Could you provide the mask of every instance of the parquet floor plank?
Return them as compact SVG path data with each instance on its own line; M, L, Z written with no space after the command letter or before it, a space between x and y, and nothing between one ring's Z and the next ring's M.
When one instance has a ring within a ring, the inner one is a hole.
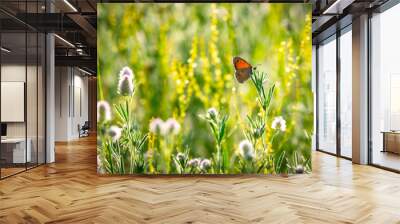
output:
M313 173L308 175L297 175L286 178L277 176L251 176L203 177L199 176L183 177L107 176L98 176L96 172L96 137L88 137L75 142L56 144L56 163L42 166L0 181L0 223L173 223L375 223L400 223L400 175L368 166L355 165L348 161L318 152L313 152Z

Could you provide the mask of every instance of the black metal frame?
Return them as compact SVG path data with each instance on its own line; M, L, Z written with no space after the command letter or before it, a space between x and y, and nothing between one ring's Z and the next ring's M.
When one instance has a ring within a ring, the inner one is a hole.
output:
M318 86L319 80L319 74L318 76L319 70L319 66L318 62L319 54L319 45L316 45L315 50L315 83L315 90L316 88L315 97L316 102L315 105L315 126L316 124L315 131L315 144L317 152L319 149L319 121L319 108L318 110L319 102L319 96L318 98L319 92L319 84Z
M24 103L24 109L25 131L25 169L11 174L6 176L2 176L2 169L0 166L0 180L5 179L26 171L40 166L47 163L47 98L47 44L46 33L41 32L28 25L27 23L23 23L25 28L24 32L25 34L25 73L24 96L25 96ZM36 34L36 87L36 97L37 101L36 114L36 140L37 144L36 151L36 161L34 165L28 167L27 158L28 160L27 149L28 146L27 141L28 137L27 112L27 99L28 63L28 30L33 30ZM44 97L43 101L44 115L43 119L44 127L44 134L43 138L44 142L44 149L43 162L39 164L39 105L39 68L38 70L39 62L39 33L45 34L42 44L44 44L44 51L41 52L45 54L42 57L44 61L44 66L43 71L42 82L44 82ZM27 11L27 0L25 0L25 11ZM0 69L1 67L2 57L0 53ZM37 5L36 7L38 12L38 6L39 0L36 0ZM3 32L0 32L0 46L1 44L1 37ZM1 80L1 68L0 70L0 82ZM1 143L0 145L0 157L1 155ZM0 94L0 100L1 98L1 92ZM1 114L0 119L1 121ZM47 12L47 6L46 9Z
M324 153L342 158L349 160L353 159L342 155L341 150L341 128L340 105L341 101L340 96L341 67L340 66L340 37L345 33L344 30L349 29L347 28L353 24L351 23L341 28L338 24L335 25L336 29L336 32L320 41L316 47L316 113L316 150ZM318 123L319 115L319 62L319 55L318 51L320 42L321 43L325 41L335 35L335 39L330 41L336 41L336 153L329 152L319 147L319 121Z
M371 28L371 23L372 13L368 11L368 23L367 28L368 26L367 35L367 47L368 45L367 62L368 66L367 73L367 86L368 84L367 91L368 92L367 99L367 123L368 121L367 128L367 135L368 135L367 139L368 143L367 148L368 146L368 151L367 160L368 164L373 164L372 161L372 155L373 151L372 146L372 108L371 104L372 105L371 101L372 101L371 93L372 89L371 74L372 68L371 64L372 48L371 35L372 37Z
M340 40L341 32L338 28L340 27L337 24L336 37L336 154L340 156L341 156L341 110L340 106L341 102L341 96L340 87L341 76L340 55L340 45L341 41Z

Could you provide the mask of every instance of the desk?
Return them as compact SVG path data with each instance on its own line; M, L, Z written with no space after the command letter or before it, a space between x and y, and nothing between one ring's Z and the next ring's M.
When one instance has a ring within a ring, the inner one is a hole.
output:
M31 143L32 145L31 139L28 138L26 142L28 143L26 149L27 149L25 153L25 138L4 138L6 139L1 139L1 146L2 154L1 152L2 159L5 159L6 163L12 163L17 164L22 163L31 162Z
M400 132L398 131L386 131L381 133L383 133L383 152L390 152L398 154L400 154Z

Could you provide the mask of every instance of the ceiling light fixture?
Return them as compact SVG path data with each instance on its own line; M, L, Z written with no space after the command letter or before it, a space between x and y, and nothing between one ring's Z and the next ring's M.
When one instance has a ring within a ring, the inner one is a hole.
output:
M344 9L346 8L354 2L356 0L337 0L327 8L322 14L326 15L329 14L342 14Z
M77 48L76 51L78 55L83 55L84 54L83 49L79 48Z
M78 11L68 0L64 0L64 3L70 7L74 12L78 12Z
M56 34L53 35L62 41L66 44L73 48L75 48L75 45L74 45L70 42L60 36Z
M0 48L2 52L3 51L7 53L10 53L12 51L6 48L2 47Z
M90 76L92 75L92 74L85 70L78 67L78 71L79 70L84 73Z

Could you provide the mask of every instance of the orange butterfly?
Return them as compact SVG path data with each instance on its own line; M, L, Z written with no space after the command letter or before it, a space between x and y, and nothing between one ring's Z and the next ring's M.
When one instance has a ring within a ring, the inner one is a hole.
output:
M233 63L235 70L235 76L239 83L242 83L249 79L252 73L253 68L252 65L240 57L237 56L233 58Z

